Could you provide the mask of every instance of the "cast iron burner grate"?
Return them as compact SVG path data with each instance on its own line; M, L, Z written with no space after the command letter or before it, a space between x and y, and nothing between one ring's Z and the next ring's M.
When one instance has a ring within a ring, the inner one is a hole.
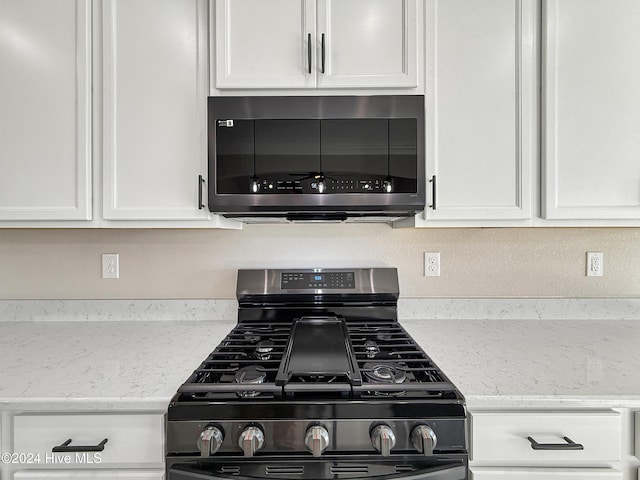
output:
M289 322L267 323L240 322L180 388L184 400L215 399L239 399L244 401L269 398L364 398L386 396L399 396L417 398L455 398L455 387L398 323L393 321L354 322L335 317L310 317ZM392 372L393 381L385 381L384 377Z

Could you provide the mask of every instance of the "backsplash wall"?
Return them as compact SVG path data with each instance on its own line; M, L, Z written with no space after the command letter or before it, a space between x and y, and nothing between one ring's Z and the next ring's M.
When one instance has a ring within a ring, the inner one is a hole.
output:
M394 266L399 269L401 295L406 298L415 297L640 297L640 228L547 228L393 229L385 225L248 225L242 230L106 230L50 230L0 229L0 299L32 299L235 298L235 272L239 268L294 267ZM101 279L101 253L118 253L120 257L120 280ZM585 251L604 251L604 277L585 277ZM441 252L441 277L423 277L425 251Z

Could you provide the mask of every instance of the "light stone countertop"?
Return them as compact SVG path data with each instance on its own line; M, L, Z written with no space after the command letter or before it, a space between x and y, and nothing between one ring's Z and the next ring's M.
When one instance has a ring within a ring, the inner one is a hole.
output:
M470 410L482 408L561 408L640 407L640 320L425 320L413 319L400 322L464 394ZM16 410L63 411L127 410L164 412L177 389L234 325L234 321L187 321L29 322L0 322L0 409Z

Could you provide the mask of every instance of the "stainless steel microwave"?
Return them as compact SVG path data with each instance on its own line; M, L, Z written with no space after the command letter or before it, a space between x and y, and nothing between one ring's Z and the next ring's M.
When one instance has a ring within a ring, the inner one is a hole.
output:
M212 212L251 222L276 221L311 221L334 220L387 221L415 214L425 207L425 153L424 96L332 96L208 97L208 151L209 173L208 205Z

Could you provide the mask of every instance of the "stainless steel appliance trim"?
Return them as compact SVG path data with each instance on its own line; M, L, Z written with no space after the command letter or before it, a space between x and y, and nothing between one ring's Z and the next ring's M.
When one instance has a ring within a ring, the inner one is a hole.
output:
M211 129L217 118L252 119L314 119L415 118L417 134L416 157L417 188L415 193L372 193L281 195L275 194L219 194L216 189L216 147L215 126L208 136L209 168L209 193L208 204L211 211L223 214L244 214L251 218L256 213L281 217L293 212L334 212L377 216L387 214L405 216L413 214L424 209L426 196L425 151L425 104L423 95L372 95L368 96L282 96L208 97L208 121Z
M293 268L291 269L242 269L238 270L237 289L236 294L239 300L244 296L263 295L302 294L313 294L317 295L328 294L371 294L378 293L399 295L397 269L393 268L312 268L300 269ZM342 273L354 272L355 280L355 289L294 289L282 290L280 282L282 273L330 273L332 272Z

